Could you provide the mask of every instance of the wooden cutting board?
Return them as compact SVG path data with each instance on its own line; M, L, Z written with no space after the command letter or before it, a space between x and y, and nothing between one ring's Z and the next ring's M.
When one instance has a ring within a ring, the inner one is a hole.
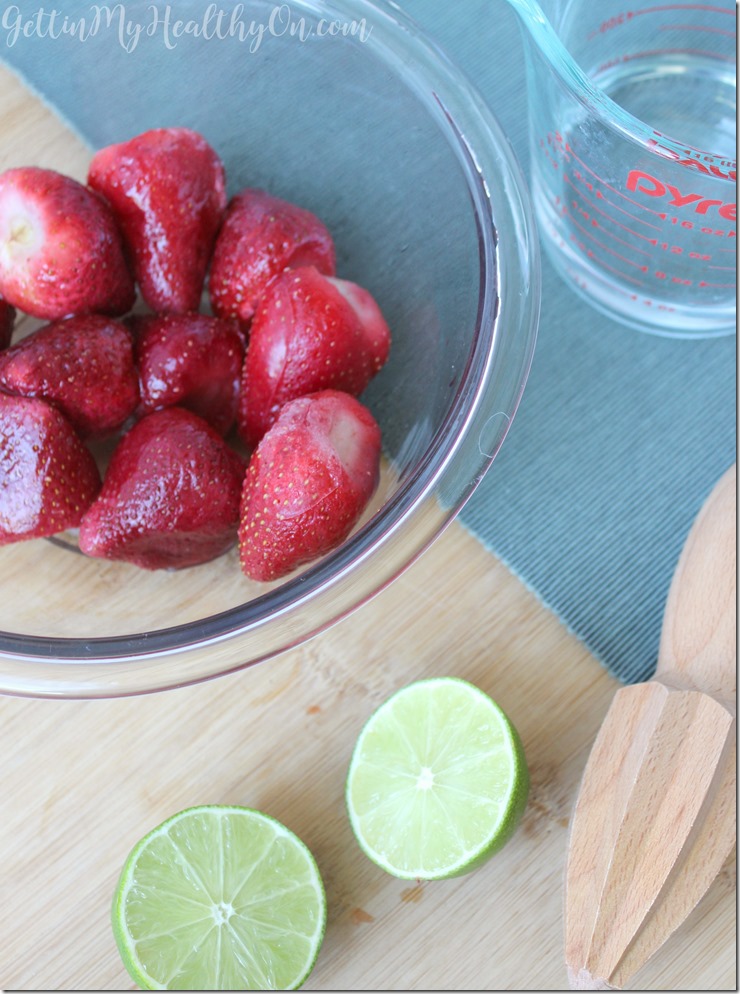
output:
M0 698L0 987L6 990L134 990L120 962L109 925L110 900L120 868L131 847L144 833L178 809L201 803L240 803L269 812L298 833L314 852L326 884L330 914L324 946L306 990L566 990L563 956L562 887L569 819L582 769L617 684L549 611L457 522L403 577L354 615L302 647L256 667L206 684L148 697L80 702ZM532 776L531 798L520 830L504 849L476 873L456 880L414 885L387 876L364 857L355 844L343 808L343 785L352 746L367 716L394 690L420 677L444 673L469 679L497 699L521 732ZM698 909L636 979L632 989L735 990L735 864L726 867ZM88 153L15 80L0 68L0 167L35 163L83 176Z

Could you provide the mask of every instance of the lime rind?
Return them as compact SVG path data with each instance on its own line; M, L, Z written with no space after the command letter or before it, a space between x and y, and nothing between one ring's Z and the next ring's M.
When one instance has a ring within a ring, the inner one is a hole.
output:
M175 943L184 946L192 957L194 982L179 982L174 989L259 989L299 989L314 968L324 937L327 916L325 888L315 859L305 843L276 819L254 809L231 805L201 805L178 812L144 836L131 851L119 876L112 907L113 933L124 965L136 984L145 989L169 989L168 983L153 975L157 971L143 963L136 946L144 946L156 961L157 944ZM161 853L179 825L198 818L205 819L223 832L228 819L246 830L244 837L227 840L241 846L252 833L274 840L262 853L263 860L277 847L272 869L283 873L289 883L278 892L270 892L269 886L248 901L243 899L251 880L252 894L260 860L251 863L236 891L226 869L235 862L223 859L226 837L220 836L220 860L217 871L236 907L229 905L230 942L238 949L240 976L235 975L233 965L218 986L221 962L209 972L209 961L228 958L221 927L213 930L214 902L194 860L195 850L190 847L186 858ZM150 918L161 923L151 936L132 934L129 921L138 899L142 905L149 903ZM299 963L292 976L275 978L270 956L286 957L287 942ZM144 885L136 875L144 859L154 856L148 871L155 887ZM287 910L293 916L292 924L300 923L301 932L291 930L279 916ZM249 908L249 927L245 926L243 916L232 912ZM159 874L170 884L169 888L155 881ZM180 864L178 873L172 873L173 861ZM256 933L260 940L256 947L253 941Z
M367 721L355 745L347 777L345 797L351 827L364 854L385 871L402 879L444 879L464 874L481 865L504 846L515 832L527 803L529 779L523 746L515 728L497 703L475 685L456 677L435 677L409 684L387 699Z

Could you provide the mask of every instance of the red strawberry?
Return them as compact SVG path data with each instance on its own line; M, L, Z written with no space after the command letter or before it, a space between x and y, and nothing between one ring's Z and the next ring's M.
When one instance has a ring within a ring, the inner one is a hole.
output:
M224 552L235 542L241 488L244 472L243 462L207 423L190 411L174 407L147 416L133 426L114 451L100 495L84 516L80 530L80 549L89 556L129 562L146 569L189 567L212 559Z
M109 201L122 231L133 262L134 271L144 299L154 311L181 313L198 309L206 273L217 232L226 206L225 175L222 160L200 134L185 128L163 128L145 132L126 142L106 147L96 153L90 165L88 183Z
M16 315L16 310L0 297L0 350L7 348L11 341Z
M248 189L231 199L215 246L209 282L210 299L214 313L222 317L238 318L245 325L251 318L258 299L271 279L286 268L313 265L322 273L333 275L335 271L335 251L331 236L321 221L310 212L260 190Z
M274 421L280 408L287 401L328 387L359 395L388 358L391 332L370 293L354 283L324 276L311 266L285 271L274 279L259 302L252 322L243 374L238 417L239 431L248 446L254 446Z
M116 430L135 410L139 397L138 376L134 365L132 339L126 327L119 321L98 315L89 315L69 318L48 324L0 354L0 387L10 393L46 399L60 409L82 436L102 436Z
M64 416L57 410L41 400L0 394L0 545L33 538L46 537L79 525L84 513L95 498L102 484L95 461Z
M135 320L136 350L141 386L141 412L146 413L178 404L200 415L224 436L235 421L244 349L243 340L237 324L202 315L190 314L142 317Z
M72 179L50 170L33 167L10 169L0 176L0 293L8 303L34 316L45 319L56 319L75 314L98 312L113 315L122 314L131 307L135 298L134 283L124 258L122 240L109 207L99 196Z
M344 540L363 512L378 483L381 438L380 429L370 413L358 400L343 392L327 390L290 401L283 407L277 420L261 441L250 460L241 500L239 536L241 567L246 576L256 580L274 580L334 548Z

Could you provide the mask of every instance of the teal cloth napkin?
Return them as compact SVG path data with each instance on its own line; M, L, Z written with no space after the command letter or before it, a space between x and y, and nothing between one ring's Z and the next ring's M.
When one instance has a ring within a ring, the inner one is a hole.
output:
M663 608L674 567L692 521L717 479L735 459L735 339L700 342L671 341L626 329L595 312L562 282L544 258L542 317L532 372L510 434L492 467L462 512L461 521L539 596L617 678L629 682L648 678L655 667ZM399 6L417 21L474 82L501 123L528 175L527 107L522 46L516 17L504 0L401 0ZM120 139L130 115L130 134L141 124L142 84L129 76L137 61L118 52L103 69L100 88L92 91L75 69L75 60L95 57L95 44L47 40L31 58L21 39L1 53L96 146ZM170 93L172 105L188 107L207 80L206 67L192 64L193 91ZM215 131L228 141L228 119L208 124ZM15 6L0 2L0 16ZM156 58L168 58L161 45ZM221 147L217 134L206 134ZM130 99L136 89L139 105Z

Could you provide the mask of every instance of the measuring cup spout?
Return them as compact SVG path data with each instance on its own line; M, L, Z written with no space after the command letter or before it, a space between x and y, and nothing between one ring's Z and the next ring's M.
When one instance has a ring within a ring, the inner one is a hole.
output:
M525 45L529 74L530 102L536 100L537 83L534 77L543 75L542 69L538 72L538 58L542 60L539 64L557 77L573 97L583 102L596 112L612 117L619 109L601 89L595 85L573 57L555 28L558 15L558 2L553 3L552 20L536 0L506 0L517 14Z
M530 41L543 50L545 54L551 49L555 50L558 46L563 47L551 23L539 3L534 0L506 0L518 16L520 26L523 30L525 41Z
M540 35L545 35L549 32L554 34L551 23L539 3L534 0L506 0L519 17L521 25L527 30L537 44L541 43Z

